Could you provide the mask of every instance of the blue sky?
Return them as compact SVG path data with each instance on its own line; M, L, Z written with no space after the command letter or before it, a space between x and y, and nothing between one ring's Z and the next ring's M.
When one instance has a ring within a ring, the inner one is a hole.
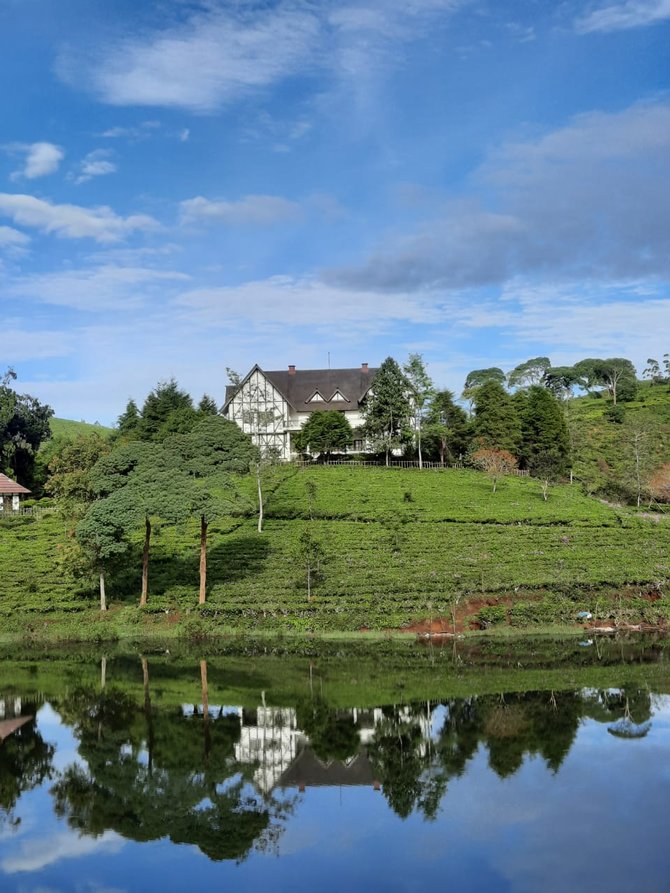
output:
M228 365L244 373L255 361L267 368L332 366L349 366L422 352L437 383L459 391L468 370L496 364L507 369L532 356L548 354L557 365L589 356L627 355L642 369L647 358L670 350L670 0L518 0L145 0L0 0L0 298L4 323L0 367L15 366L21 388L52 404L59 416L112 422L131 395L140 401L158 380L174 376L198 398L205 390L222 401Z

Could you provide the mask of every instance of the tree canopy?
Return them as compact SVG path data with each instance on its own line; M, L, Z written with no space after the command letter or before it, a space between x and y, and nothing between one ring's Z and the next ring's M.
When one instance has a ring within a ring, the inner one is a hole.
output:
M313 412L303 427L295 437L294 444L299 451L314 454L322 454L328 457L331 453L345 450L352 443L353 433L350 423L343 413L331 410Z
M412 413L410 398L411 390L409 383L396 361L389 356L380 366L375 376L372 389L368 395L364 408L364 433L378 449L383 450L388 464L391 450L400 446L410 435L410 421Z

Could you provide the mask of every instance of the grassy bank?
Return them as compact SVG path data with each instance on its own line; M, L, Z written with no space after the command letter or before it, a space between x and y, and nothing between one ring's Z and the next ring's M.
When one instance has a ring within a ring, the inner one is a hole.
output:
M241 632L253 634L349 633L363 628L378 631L418 624L461 631L509 625L520 630L555 624L577 625L577 613L589 610L599 622L663 624L670 616L670 524L669 519L612 507L584 495L576 484L553 487L546 502L537 480L509 477L494 495L486 475L468 470L423 471L375 468L318 467L305 470L285 469L279 472L266 506L267 523L259 535L254 518L230 518L211 526L207 602L203 611L197 609L198 531L195 524L177 527L157 524L152 548L149 608L136 609L140 582L140 544L137 540L127 561L108 581L112 610L102 620L97 612L94 580L71 580L60 566L70 540L65 523L56 515L0 521L0 618L5 636L26 635L57 639L126 637L134 635L197 636ZM318 546L311 564L312 599L308 593L304 533Z

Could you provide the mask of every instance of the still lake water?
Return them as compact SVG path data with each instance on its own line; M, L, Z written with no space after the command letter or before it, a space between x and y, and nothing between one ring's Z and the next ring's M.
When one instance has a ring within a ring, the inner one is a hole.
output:
M48 655L0 664L0 856L0 891L23 893L210 890L284 890L631 891L670 891L670 848L667 829L670 798L670 645L663 642L546 643L517 650L498 644L431 651L418 646L303 654L189 655Z

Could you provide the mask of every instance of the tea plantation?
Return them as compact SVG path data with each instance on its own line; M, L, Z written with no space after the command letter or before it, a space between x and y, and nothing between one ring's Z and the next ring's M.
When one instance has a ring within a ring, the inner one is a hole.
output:
M140 534L124 564L107 580L111 609L102 620L98 614L95 581L68 579L59 561L72 539L57 514L0 521L0 621L4 629L38 634L52 625L71 637L131 635L147 630L203 636L214 631L275 632L315 632L398 629L417 621L441 621L444 627L462 629L501 624L535 628L552 624L576 624L578 611L591 611L599 621L663 623L670 615L670 518L618 509L583 495L577 484L553 487L544 501L538 481L528 478L507 477L494 495L485 474L466 470L423 471L356 467L317 467L301 470L286 467L278 473L267 499L265 531L257 533L255 518L232 518L211 526L207 603L202 611L197 606L198 532L196 523L179 527L157 524L151 554L149 607L139 611ZM312 599L307 597L308 568Z

